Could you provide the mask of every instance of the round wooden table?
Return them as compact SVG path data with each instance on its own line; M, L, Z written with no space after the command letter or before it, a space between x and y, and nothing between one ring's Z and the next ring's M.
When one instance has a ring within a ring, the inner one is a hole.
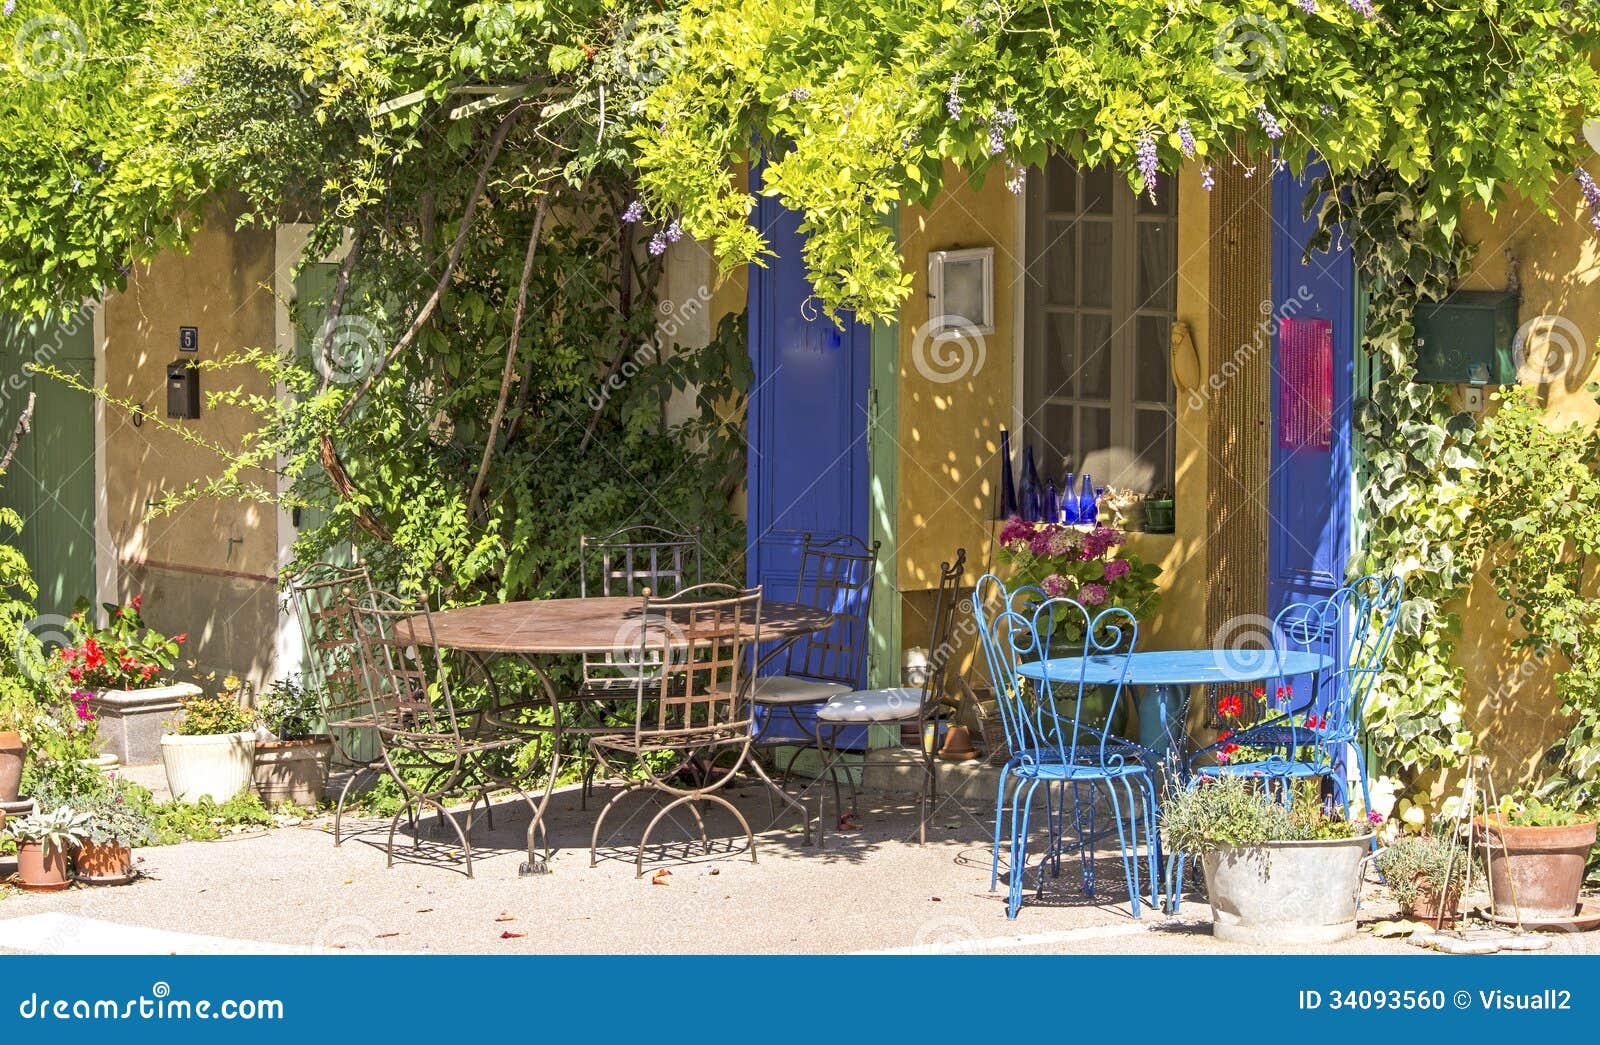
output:
M641 597L609 596L500 603L450 609L431 614L431 633L423 618L413 618L396 626L396 638L425 646L462 653L481 670L495 706L487 715L490 722L513 731L549 734L552 738L550 767L544 790L528 829L529 861L522 866L522 874L546 874L552 853L547 840L542 860L535 855L535 835L539 831L562 764L561 738L564 732L583 734L597 732L596 728L563 723L561 705L577 698L560 692L540 662L545 657L566 655L623 654L640 649L641 640L658 645L664 633L659 621L645 621ZM763 600L760 611L759 638L763 647L777 641L759 663L770 661L796 639L829 628L835 614L795 603ZM542 684L543 698L530 702L552 709L550 726L508 722L505 716L517 706L502 701L488 662L501 657L515 657L529 667ZM804 806L769 777L757 759L747 762L775 795L802 814L810 841L810 820Z

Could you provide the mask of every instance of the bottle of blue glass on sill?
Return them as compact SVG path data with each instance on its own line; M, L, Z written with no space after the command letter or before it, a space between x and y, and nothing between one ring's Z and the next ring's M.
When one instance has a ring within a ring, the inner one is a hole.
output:
M1081 490L1078 497L1077 504L1078 523L1095 526L1098 517L1097 500L1093 483L1090 475L1086 472L1082 477Z
M1000 453L1002 473L1000 487L1000 518L1010 518L1019 514L1019 507L1012 462L1010 435L1008 429L1000 428Z
M1040 520L1041 489L1032 445L1025 447L1020 494L1020 503L1021 517L1026 521L1035 522Z
M1059 521L1069 525L1075 525L1078 521L1078 506L1073 473L1068 471L1064 474L1061 492Z
M1040 520L1046 522L1056 522L1060 516L1060 502L1054 478L1047 481L1045 493L1041 505Z

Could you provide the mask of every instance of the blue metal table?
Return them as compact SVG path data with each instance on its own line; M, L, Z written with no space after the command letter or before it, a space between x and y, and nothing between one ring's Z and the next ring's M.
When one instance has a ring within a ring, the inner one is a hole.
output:
M1189 687L1196 685L1226 685L1318 674L1333 665L1331 656L1301 651L1210 649L1137 652L1127 656L1062 657L1027 663L1018 668L1019 675L1036 680L1048 679L1055 684L1115 685L1120 681L1137 688L1140 745L1160 758L1184 738L1184 723L1181 713ZM1177 737L1170 732L1168 718L1179 711Z

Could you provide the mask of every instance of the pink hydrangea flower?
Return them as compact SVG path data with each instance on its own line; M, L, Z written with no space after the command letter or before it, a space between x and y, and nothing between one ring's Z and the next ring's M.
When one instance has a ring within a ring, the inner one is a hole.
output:
M1076 599L1086 606L1099 606L1106 602L1108 595L1107 589L1103 585L1095 583L1091 583L1081 586Z
M1112 582L1128 574L1131 567L1127 559L1112 559L1107 561L1104 566L1104 577L1106 581Z

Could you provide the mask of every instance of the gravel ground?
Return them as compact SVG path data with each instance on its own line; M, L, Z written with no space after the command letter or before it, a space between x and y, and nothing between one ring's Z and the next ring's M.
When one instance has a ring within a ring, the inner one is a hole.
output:
M388 822L357 821L343 846L334 848L327 817L301 826L139 852L140 881L125 887L83 888L52 894L0 893L0 950L84 952L310 950L507 953L830 953L875 950L1012 953L1224 953L1232 949L1210 938L1210 907L1190 900L1176 918L1145 909L1143 919L1131 918L1115 853L1101 853L1099 898L1083 897L1075 860L1047 884L1043 899L1029 898L1015 922L1004 917L1004 893L989 893L989 829L980 816L949 801L934 815L928 844L914 844L915 806L891 796L863 795L860 830L829 834L826 849L806 847L788 814L771 814L763 792L730 792L758 830L757 863L751 863L727 813L707 814L714 852L702 854L686 816L647 855L645 877L635 878L631 850L652 807L634 798L614 816L617 832L591 869L587 849L596 807L614 793L601 789L581 811L576 790L554 796L552 840L558 849L549 876L520 877L527 812L517 799L497 801L494 830L475 828L475 878L465 878L453 834L446 840L424 820L418 849L402 823L395 867L386 869L383 848ZM1318 951L1417 953L1414 948L1363 933L1352 941ZM1375 902L1363 909L1363 920L1388 916L1390 908ZM0 879L13 871L9 858L0 858ZM654 870L671 871L655 885Z

